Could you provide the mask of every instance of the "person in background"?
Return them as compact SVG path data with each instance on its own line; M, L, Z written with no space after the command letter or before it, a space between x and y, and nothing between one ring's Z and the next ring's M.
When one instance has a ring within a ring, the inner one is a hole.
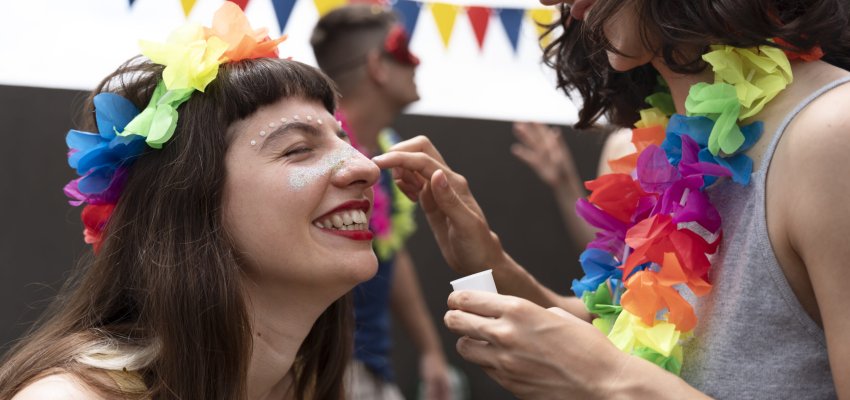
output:
M566 230L577 247L581 249L593 239L595 230L575 213L575 203L587 194L570 150L566 143L560 130L544 124L532 122L514 122L514 133L519 143L511 145L511 152L533 170L537 175L552 191L564 221ZM636 150L630 140L630 129L618 129L609 133L605 140L600 156L596 176L612 172L607 161L624 156Z
M378 272L374 278L354 288L355 324L355 360L350 367L349 392L353 399L401 399L391 363L391 314L408 334L420 353L419 371L427 399L447 399L449 391L449 372L438 334L423 298L412 259L404 245L414 229L413 204L396 188L389 171L385 171L375 190L375 211L370 221L370 227L376 234L374 246L379 259ZM390 9L366 5L351 5L331 11L319 20L312 34L311 42L319 67L335 81L342 95L339 113L342 122L358 149L370 156L381 154L400 139L389 126L407 106L419 99L414 77L419 60L408 50L408 37Z

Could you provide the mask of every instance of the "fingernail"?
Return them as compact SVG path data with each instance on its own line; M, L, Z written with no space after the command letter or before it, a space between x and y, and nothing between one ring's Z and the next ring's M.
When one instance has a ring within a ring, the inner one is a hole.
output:
M443 171L443 173L439 183L440 187L445 189L449 187L447 177Z

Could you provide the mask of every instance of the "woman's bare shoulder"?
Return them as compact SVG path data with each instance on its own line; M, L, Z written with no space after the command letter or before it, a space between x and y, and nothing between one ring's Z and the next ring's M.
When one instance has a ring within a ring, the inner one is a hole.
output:
M12 400L103 400L103 398L70 373L58 373L45 376L34 381L25 387L12 398Z

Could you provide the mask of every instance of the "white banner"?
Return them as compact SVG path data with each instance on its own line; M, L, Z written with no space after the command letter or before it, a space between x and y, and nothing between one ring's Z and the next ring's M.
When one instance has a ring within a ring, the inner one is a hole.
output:
M0 66L0 84L89 90L124 61L138 53L138 39L163 40L175 28L186 22L180 0L136 0L132 6L125 0L5 0L0 15L0 50L4 54ZM563 124L574 123L577 117L576 107L555 87L554 72L542 65L536 30L529 18L522 24L517 51L513 50L497 14L491 15L483 47L479 49L469 20L463 10L458 13L449 47L444 47L429 7L425 5L420 12L410 47L422 60L416 76L422 99L407 111L414 114L505 120L529 120ZM315 60L308 39L318 16L313 0L301 0L296 3L285 29L290 38L280 46L280 54L315 66ZM268 26L272 35L280 33L271 0L251 0L245 11L254 27ZM198 0L187 19L208 25L222 0ZM517 0L448 0L447 3L493 7L540 7L536 2Z

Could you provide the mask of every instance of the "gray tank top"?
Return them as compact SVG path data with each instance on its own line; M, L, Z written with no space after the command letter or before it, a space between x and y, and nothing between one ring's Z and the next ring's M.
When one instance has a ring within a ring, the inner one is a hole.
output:
M788 124L803 108L825 92L850 80L847 76L818 90L794 108L779 127L764 155L760 166L752 175L750 184L744 187L727 180L710 187L707 192L723 219L723 242L710 274L713 291L702 299L686 296L694 307L699 320L694 337L684 345L684 365L681 375L688 383L710 396L720 399L832 399L837 397L830 370L824 332L806 313L792 291L779 265L770 243L766 224L765 187L768 168L778 143Z

